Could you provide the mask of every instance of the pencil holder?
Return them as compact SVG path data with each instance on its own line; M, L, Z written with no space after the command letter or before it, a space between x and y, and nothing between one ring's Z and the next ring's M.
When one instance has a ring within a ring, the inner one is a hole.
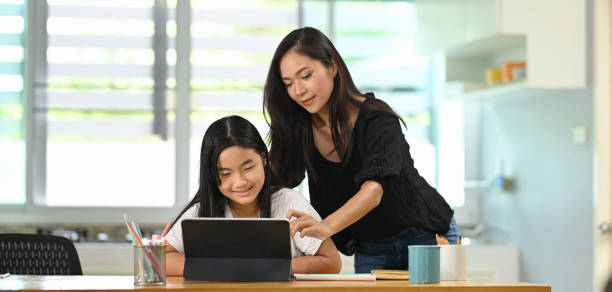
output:
M166 285L166 249L167 245L144 245L146 246L134 245L134 285Z
M456 281L467 280L467 246L463 245L440 245L440 281Z

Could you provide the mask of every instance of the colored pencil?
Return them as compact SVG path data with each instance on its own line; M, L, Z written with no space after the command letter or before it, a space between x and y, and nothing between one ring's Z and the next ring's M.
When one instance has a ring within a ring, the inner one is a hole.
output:
M127 229L131 236L132 240L132 244L135 245L136 245L135 237L133 235L130 230L129 225L128 219L126 214L124 212L123 217L124 221Z
M161 235L161 237L164 237L167 233L169 231L171 224L172 226L173 218L170 219L170 220L163 231Z

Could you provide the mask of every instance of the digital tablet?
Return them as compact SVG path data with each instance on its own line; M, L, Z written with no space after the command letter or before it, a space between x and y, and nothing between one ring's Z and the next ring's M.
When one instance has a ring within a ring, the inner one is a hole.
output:
M185 280L208 281L287 281L291 280L291 249L289 221L285 219L271 218L197 218L193 219L186 219L181 222L185 255L185 263L183 276Z

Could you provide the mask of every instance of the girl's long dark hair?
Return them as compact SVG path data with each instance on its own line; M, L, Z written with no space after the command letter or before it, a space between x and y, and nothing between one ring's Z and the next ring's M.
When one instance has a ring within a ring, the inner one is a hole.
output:
M285 37L278 46L271 62L264 88L264 116L266 111L270 117L265 119L270 127L268 135L271 144L270 151L270 161L271 167L279 184L290 187L298 185L303 179L306 170L316 179L312 164L314 145L313 139L311 114L305 110L291 99L283 82L280 71L280 61L288 51L293 50L297 53L318 61L328 68L334 65L337 67L337 73L333 80L334 86L328 104L331 129L331 137L336 150L343 162L347 162L351 152L351 139L352 129L349 112L349 105L360 107L365 106L372 109L390 112L397 116L386 103L374 99L366 104L358 101L355 96L364 96L355 85L345 63L330 40L319 30L309 27L305 27L294 30Z
M238 146L252 149L259 153L264 160L265 181L261 190L256 200L260 210L260 217L265 218L271 217L271 194L277 189L271 187L270 182L271 174L267 147L256 128L247 120L239 116L229 116L220 119L211 124L204 135L201 148L200 161L200 166L199 187L193 199L179 214L176 218L180 218L184 212L197 203L201 203L198 212L198 217L225 217L225 208L228 203L228 199L221 193L218 187L220 183L217 164L220 153L227 148L233 146Z

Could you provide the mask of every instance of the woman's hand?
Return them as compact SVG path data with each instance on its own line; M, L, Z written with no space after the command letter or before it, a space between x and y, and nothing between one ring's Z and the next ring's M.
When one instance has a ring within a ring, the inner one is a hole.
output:
M335 233L333 229L328 225L322 222L318 221L310 215L306 213L296 210L290 209L285 217L289 220L296 217L296 219L290 222L291 239L296 233L300 231L300 237L308 236L317 238L323 240L328 238Z
M291 239L299 231L301 237L308 236L315 237L324 240L339 232L365 216L369 212L380 204L384 190L381 184L375 181L365 181L362 185L359 191L341 207L323 220L323 222L319 222L308 214L295 210L289 210L286 216L290 221ZM297 220L291 221L294 216Z

